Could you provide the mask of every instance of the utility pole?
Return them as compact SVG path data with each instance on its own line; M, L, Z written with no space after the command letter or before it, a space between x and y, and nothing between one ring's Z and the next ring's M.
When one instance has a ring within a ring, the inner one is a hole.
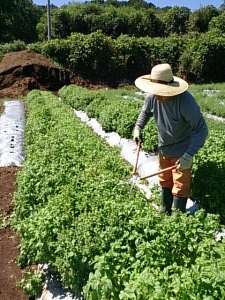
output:
M51 24L50 9L50 0L47 0L47 12L48 26L48 40L52 39L51 38Z

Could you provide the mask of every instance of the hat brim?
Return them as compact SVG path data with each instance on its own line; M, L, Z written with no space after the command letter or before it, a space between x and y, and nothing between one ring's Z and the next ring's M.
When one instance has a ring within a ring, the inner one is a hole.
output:
M136 87L144 92L149 93L156 95L163 96L173 96L178 95L182 93L188 89L188 83L184 80L180 78L173 76L174 80L172 83L165 84L161 83L155 83L150 81L151 77L150 73L147 75L141 76L136 79L135 82Z

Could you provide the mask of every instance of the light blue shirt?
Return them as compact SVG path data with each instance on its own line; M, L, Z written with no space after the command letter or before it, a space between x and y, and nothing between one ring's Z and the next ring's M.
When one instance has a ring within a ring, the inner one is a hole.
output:
M197 153L199 149L203 146L208 134L208 129L205 120L195 99L190 92L187 91L170 99L163 103L160 103L153 95L149 94L145 97L145 101L136 123L136 126L142 130L153 115L158 131L159 139L158 144L160 153L169 157L180 157L186 152L192 156Z

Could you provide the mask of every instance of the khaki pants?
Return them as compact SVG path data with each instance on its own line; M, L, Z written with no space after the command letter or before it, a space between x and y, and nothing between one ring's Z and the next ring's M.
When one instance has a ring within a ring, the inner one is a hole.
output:
M158 175L160 185L163 187L172 189L172 193L174 196L183 197L188 197L190 193L191 171L191 167L190 169L179 171L173 170L162 173ZM177 161L180 157L177 157L169 158L161 154L160 153L158 157L159 159L159 170L170 167L170 166L175 165Z

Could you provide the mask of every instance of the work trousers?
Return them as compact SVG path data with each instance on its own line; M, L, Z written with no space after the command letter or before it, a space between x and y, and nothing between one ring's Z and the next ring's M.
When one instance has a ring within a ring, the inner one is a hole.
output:
M168 188L172 189L172 193L174 196L181 197L189 197L190 193L191 173L191 168L188 168L190 169L180 171L172 170L162 173L158 175L160 186L164 188ZM159 170L161 170L169 167L175 165L177 161L181 157L176 157L170 158L165 156L161 154L160 153L158 157L159 161Z

